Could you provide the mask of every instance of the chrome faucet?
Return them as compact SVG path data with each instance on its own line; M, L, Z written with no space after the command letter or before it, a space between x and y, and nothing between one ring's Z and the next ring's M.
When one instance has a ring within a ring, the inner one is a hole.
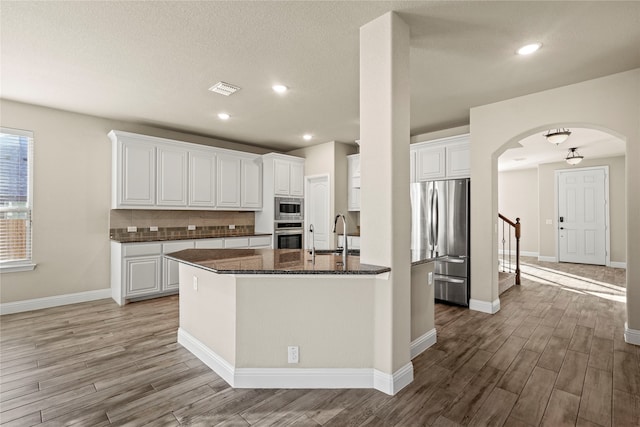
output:
M312 245L311 251L310 253L312 257L312 262L315 263L315 239L314 228L313 224L310 224L309 231L311 235Z
M339 218L342 218L343 224L343 246L342 250L343 266L346 270L347 264L348 245L347 242L347 228L346 219L343 214L337 214L334 221L333 233L336 233L336 226Z

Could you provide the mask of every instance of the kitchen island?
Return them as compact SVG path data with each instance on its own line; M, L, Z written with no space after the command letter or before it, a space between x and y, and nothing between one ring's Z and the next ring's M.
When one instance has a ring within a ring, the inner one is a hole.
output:
M361 264L358 256L348 256L346 266L341 255L317 253L314 263L308 251L285 249L190 249L166 255L170 259L179 261L180 323L177 341L194 354L235 388L375 388L385 392L393 389L393 376L373 369L376 337L384 333L385 324L378 321L376 287L389 279L389 267ZM435 332L431 318L429 335L435 343ZM430 314L433 318L433 295L431 286ZM432 264L420 262L421 271ZM418 345L425 346L424 338Z

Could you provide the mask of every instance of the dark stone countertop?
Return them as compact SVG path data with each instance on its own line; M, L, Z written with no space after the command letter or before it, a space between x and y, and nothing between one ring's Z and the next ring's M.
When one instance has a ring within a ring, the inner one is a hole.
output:
M347 269L342 265L342 256L331 253L317 253L314 264L311 260L311 256L307 250L289 249L188 249L169 254L165 257L190 265L221 274L325 274L348 275L375 275L391 271L389 267L361 264L358 256L351 255L347 257Z

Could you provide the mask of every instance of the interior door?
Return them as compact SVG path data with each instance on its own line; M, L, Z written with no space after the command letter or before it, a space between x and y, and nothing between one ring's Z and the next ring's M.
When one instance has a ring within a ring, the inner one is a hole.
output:
M330 196L329 179L327 175L307 177L306 210L306 224L304 236L304 243L306 248L311 248L314 243L316 249L330 249L330 232L329 225L331 221L329 210L329 200ZM313 225L314 230L313 235L309 232L310 225Z
M558 216L557 220L558 228L558 261L565 262L606 265L606 252L607 210L606 171L601 168L558 172Z

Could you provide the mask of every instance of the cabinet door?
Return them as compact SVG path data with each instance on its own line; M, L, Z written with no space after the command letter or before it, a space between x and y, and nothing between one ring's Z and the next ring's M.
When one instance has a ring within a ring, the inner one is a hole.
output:
M216 195L216 157L214 153L198 152L189 152L189 194L188 205L194 207L204 207L213 208L216 204L215 193Z
M163 290L171 290L179 288L179 262L173 260L167 259L163 257L163 273L162 278L163 286ZM191 249L195 247L194 241L181 241L177 242L163 243L163 254L167 254L187 249Z
M260 159L242 159L242 173L241 182L242 186L241 197L241 207L245 208L256 209L262 208L262 164Z
M224 207L239 208L241 205L241 158L239 157L226 154L219 154L217 160L217 184L216 205L219 207Z
M282 196L290 196L290 166L288 161L278 159L274 159L274 191L275 195Z
M156 201L155 197L156 169L156 150L154 145L133 141L123 141L121 147L121 185L118 199L119 205L130 206L154 206Z
M291 196L297 196L301 197L304 196L304 163L292 162L290 164L290 174L289 191Z
M157 151L157 206L187 207L187 169L188 155L186 150L178 148L158 146Z
M417 181L426 181L436 179L444 178L446 174L445 165L445 146L439 146L437 147L429 147L419 148L417 152L417 167L416 175Z
M417 182L416 175L416 165L417 151L415 150L411 150L410 153L410 182L413 183Z
M360 188L353 187L349 187L351 188L348 188L348 210L351 211L360 211Z
M159 292L161 281L161 256L146 257L126 258L124 264L126 287L126 297L142 296Z
M470 177L470 159L471 155L470 150L470 144L466 143L461 144L451 144L446 147L447 175L448 178L465 178Z

